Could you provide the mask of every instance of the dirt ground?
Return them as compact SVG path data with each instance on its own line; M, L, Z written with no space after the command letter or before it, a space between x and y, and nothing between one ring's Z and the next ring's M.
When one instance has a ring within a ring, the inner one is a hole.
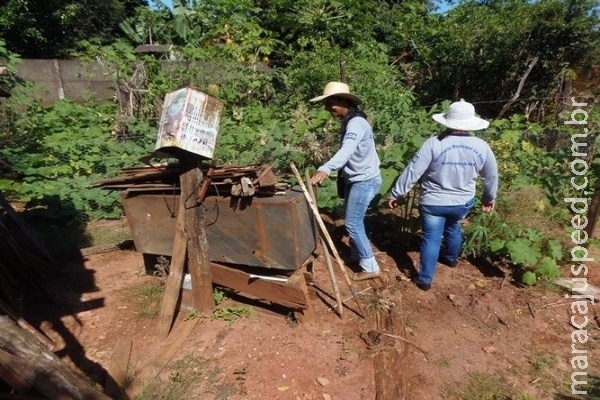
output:
M426 293L417 289L408 278L418 265L419 256L414 238L392 243L381 239L383 228L372 230L377 259L384 270L384 279L356 283L365 318L356 315L356 303L335 263L338 284L346 305L341 319L335 312L332 287L322 252L314 263L313 284L309 285L309 295L314 313L314 321L299 323L288 310L236 295L226 299L219 306L223 311L220 318L198 315L186 309L181 309L169 338L158 336L156 314L149 313L159 278L148 273L143 255L130 248L98 252L83 252L82 257L65 261L65 274L46 285L53 300L29 305L34 312L33 322L56 344L55 353L76 370L100 386L104 386L119 344L131 343L131 355L127 369L125 393L132 399L212 399L227 400L250 399L329 399L352 400L375 399L379 385L386 379L398 388L397 399L569 399L600 398L600 320L597 303L589 307L588 341L585 345L589 362L587 396L571 397L571 300L565 297L566 292L550 285L527 288L516 283L509 267L462 259L455 270L439 264L433 288ZM599 263L589 265L588 282L600 286ZM226 321L231 316L240 316L235 321Z

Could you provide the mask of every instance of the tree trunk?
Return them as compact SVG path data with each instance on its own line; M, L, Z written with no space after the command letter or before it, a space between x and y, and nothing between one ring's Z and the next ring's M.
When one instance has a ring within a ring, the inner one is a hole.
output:
M406 344L402 343L397 343L394 339L383 336L378 336L381 341L379 350L374 359L375 374L376 400L399 400L404 399L405 375L404 366L402 360L406 357L407 349ZM377 328L379 332L394 334L396 329L394 321L394 314L393 310L379 310L376 315ZM402 352L399 351L398 347L402 348Z

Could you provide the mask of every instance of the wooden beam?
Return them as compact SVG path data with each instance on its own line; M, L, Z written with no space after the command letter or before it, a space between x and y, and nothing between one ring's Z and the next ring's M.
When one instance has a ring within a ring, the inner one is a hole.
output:
M132 399L137 397L142 389L153 381L163 370L168 363L173 357L190 334L199 321L199 317L194 319L182 320L177 323L176 327L161 347L160 351L157 352L158 357L148 362L139 372L125 389L126 394Z
M184 275L184 268L187 251L187 241L185 233L185 199L181 199L179 205L172 256L167 279L166 288L164 293L158 318L158 334L165 337L169 334L174 318L179 297L182 290L182 286Z
M276 282L258 279L251 279L245 272L212 262L212 278L214 283L229 288L254 296L261 299L295 309L308 309L308 299L302 288L296 275L303 275L302 271L298 271L285 282L280 283Z
M313 308L309 299L308 286L307 287L304 271L299 270L294 273L290 278L287 284L291 284L298 288L302 293L306 301L306 308L297 309L293 312L297 320L302 323L310 323L314 321L314 312Z
M206 226L205 212L204 208L197 200L197 190L202 184L202 172L200 168L200 157L190 153L184 160L179 160L184 164L186 171L180 176L181 194L180 202L185 202L185 231L187 242L187 264L191 279L193 303L196 310L201 313L210 313L214 306L213 289Z
M130 369L129 366L132 348L132 342L130 339L120 338L114 347L111 355L110 364L107 371L107 375L105 385L105 391L111 398L122 399L125 393L124 389L127 382L127 376Z

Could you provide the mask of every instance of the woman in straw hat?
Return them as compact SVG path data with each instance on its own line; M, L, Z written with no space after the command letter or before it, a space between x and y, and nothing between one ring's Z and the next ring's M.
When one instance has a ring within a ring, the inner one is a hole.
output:
M379 192L382 182L379 166L380 161L375 148L374 134L365 114L358 106L362 103L360 98L351 93L347 84L340 82L329 82L325 87L323 94L310 100L312 102L320 102L332 115L342 120L340 135L340 148L329 161L319 167L317 171L311 178L311 184L318 184L325 180L331 172L338 171L344 184L343 194L345 213L345 226L350 239L353 254L357 260L362 271L355 274L353 280L365 280L380 276L380 269L365 230L364 220L366 212L371 202Z
M462 243L462 236L460 222L470 211L474 203L477 176L481 176L483 180L483 188L482 211L487 212L493 211L498 184L498 175L496 159L489 145L483 139L473 136L469 132L486 129L490 123L476 116L473 105L461 99L451 104L447 113L433 115L434 120L448 129L441 135L428 139L422 146L399 177L390 192L388 204L391 209L397 207L397 199L406 196L414 184L419 181L421 185L419 205L422 227L422 242L420 248L420 266L418 275L413 281L422 290L429 290L435 273L437 261L453 268L457 266L457 260ZM443 238L444 246L441 250Z

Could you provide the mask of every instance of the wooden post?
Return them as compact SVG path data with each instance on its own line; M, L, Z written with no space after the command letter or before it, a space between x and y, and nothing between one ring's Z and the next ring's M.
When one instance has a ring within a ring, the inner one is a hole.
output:
M341 53L339 58L340 74L340 81L344 83L346 83L345 66L345 56L342 54Z
M600 180L597 180L594 190L593 197L586 215L588 222L587 226L584 229L589 239L593 238L596 223L600 214ZM592 136L592 141L587 145L590 147L590 151L587 154L586 161L588 165L592 164L596 155L595 152L595 142ZM587 248L589 245L591 241L587 240L584 245ZM584 193L589 194L587 191Z
M594 233L594 229L597 221L600 214L600 180L597 180L595 189L594 193L588 213L587 212L588 224L585 230L588 238L592 238ZM588 240L585 245L589 245L590 241Z
M373 360L374 364L374 373L376 393L375 400L395 400L404 398L404 386L406 383L403 378L406 366L402 362L403 358L406 357L406 344L400 344L403 350L403 354L398 350L397 343L391 341L383 340ZM394 311L382 309L377 311L376 318L376 323L377 327L380 332L391 332L395 334Z
M203 175L200 166L201 158L190 153L186 158L181 160L185 170L180 179L181 183L181 201L185 201L185 230L187 238L187 253L188 269L191 279L193 303L196 310L202 313L210 312L214 307L211 266L208 249L208 243L206 231L206 221L204 207L197 203L197 191L201 188Z
M214 300L212 296L212 279L205 226L205 216L203 207L197 204L196 198L196 191L199 187L202 180L202 173L199 167L200 159L197 155L185 153L180 156L181 171L180 176L180 183L181 191L171 263L166 288L159 315L158 330L160 335L167 336L173 323L177 304L181 294L186 261L192 280L192 287L194 306L200 312L210 311L214 306Z

